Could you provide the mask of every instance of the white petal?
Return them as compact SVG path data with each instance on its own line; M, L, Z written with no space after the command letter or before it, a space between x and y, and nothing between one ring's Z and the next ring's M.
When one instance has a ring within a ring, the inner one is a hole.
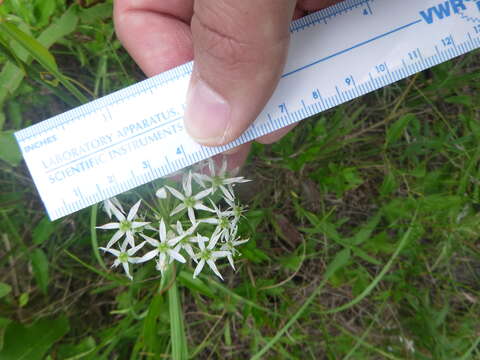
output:
M120 251L116 250L117 249L112 249L108 248L100 247L101 250L105 252L108 252L117 257L120 255Z
M223 177L226 173L227 167L227 161L225 156L222 161L222 164L218 174L216 174Z
M211 253L211 256L216 259L219 258L223 257L227 257L232 254L231 253L230 251L215 251Z
M223 278L219 271L218 270L214 262L215 261L209 260L207 260L207 263L209 266L218 277L223 280Z
M205 260L201 259L203 260L200 260L196 267L194 271L193 278L196 278L198 275L202 270L205 264Z
M110 223L100 226L95 227L98 229L107 230L115 229L119 229L120 225L119 223Z
M194 207L195 209L200 210L211 212L215 212L215 211L211 209L199 202L194 205Z
M144 246L146 242L145 241L140 244L132 248L127 251L127 254L130 256L134 255L136 252Z
M133 228L137 228L145 226L151 223L149 222L131 222L131 227Z
M162 199L166 199L167 197L167 193L165 187L161 187L161 188L157 190L155 194L158 198Z
M141 201L140 199L138 202L134 204L132 208L130 210L127 217L127 220L132 221L135 217L138 211Z
M165 186L172 194L174 196L180 200L183 201L185 198L185 196L177 190L169 186Z
M230 264L234 271L235 269L236 271L233 259L233 257L231 254L227 256L228 260Z
M128 262L123 262L125 263L122 263L123 268L128 278L130 278L130 280L133 280L133 278L130 273L129 271L129 267Z
M128 260L128 262L132 264L136 264L141 262L141 257L129 257Z
M215 172L215 164L213 159L211 158L209 158L208 161L208 165L211 176L215 176L216 175Z
M126 220L126 218L124 214L119 210L115 207L113 207L111 208L112 212L116 218L120 221L122 221Z
M184 238L183 234L182 236L178 236L170 239L168 241L167 239L167 244L171 247L175 247L175 245L176 245Z
M183 227L180 221L177 220L176 226L177 232L178 235L182 235L184 232Z
M189 219L191 222L192 223L196 223L195 214L193 208L188 208L188 215Z
M110 199L111 203L116 207L123 213L124 213L124 210L119 200L115 197L114 197Z
M170 216L176 215L178 213L184 210L185 208L186 210L186 206L182 203L178 205L170 214Z
M173 250L169 250L168 252L169 256L178 261L182 263L185 263L186 261L186 259L179 253Z
M157 247L161 244L160 243L159 241L155 239L150 237L143 234L140 234L140 236L144 238L147 242L151 244L152 246Z
M214 233L213 233L211 238L208 244L207 249L213 250L212 249L214 248L222 234L221 228L219 231L218 228L219 230L218 226L217 228Z
M107 214L110 219L111 219L112 215L112 207L114 206L112 202L108 199L103 202L103 208L104 210Z
M112 237L108 243L106 247L107 248L109 248L119 240L124 234L124 232L119 230L112 236Z
M158 250L156 249L148 252L144 255L138 260L139 263L146 262L150 260L156 256L158 255Z
M231 178L227 178L223 180L223 183L226 185L228 185L236 183L244 183L252 181L243 177L233 177Z
M196 194L194 197L195 200L199 200L209 195L212 191L211 187Z
M198 234L197 235L196 237L191 239L191 241L197 243L201 250L204 250L205 248L205 242L207 242L210 240L206 237L204 237Z
M223 186L220 186L220 188L223 194L225 199L227 199L231 201L234 201L234 197L232 193Z
M249 241L249 239L243 239L245 240L240 240L234 241L232 242L233 246L237 246L245 243Z
M192 179L192 174L190 170L186 176L184 176L183 187L184 192L186 197L190 197L192 194L192 183L191 185Z
M165 223L163 219L161 219L159 227L159 230L160 242L166 242L166 240L167 236Z
M205 188L206 186L204 181L211 181L210 177L207 176L203 174L198 173L194 173L193 175L193 179L202 187Z
M135 247L135 243L133 233L131 231L127 231L126 234L126 240L130 246L131 248Z
M199 219L198 222L201 223L205 223L209 224L216 225L219 223L219 219L217 218L207 218L203 219Z
M196 262L197 262L197 258L193 251L193 249L191 245L189 244L187 244L183 246L184 249L191 258Z

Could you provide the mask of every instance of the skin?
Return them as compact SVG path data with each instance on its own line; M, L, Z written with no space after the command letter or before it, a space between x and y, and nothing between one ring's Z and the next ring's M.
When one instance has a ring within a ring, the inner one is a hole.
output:
M147 76L153 76L194 59L195 63L187 99L187 109L185 115L185 126L188 133L199 143L209 146L223 145L234 140L254 121L272 94L282 73L289 45L289 25L292 20L340 1L335 0L143 0L114 0L114 18L117 35L125 47ZM230 169L239 167L246 159L251 144L245 144L226 153ZM294 126L290 126L258 139L262 143L273 143L283 136Z

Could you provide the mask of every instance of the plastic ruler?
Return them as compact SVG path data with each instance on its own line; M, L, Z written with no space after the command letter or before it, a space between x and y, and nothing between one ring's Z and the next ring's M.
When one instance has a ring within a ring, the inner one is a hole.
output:
M188 63L104 97L24 129L15 134L24 157L50 218L54 220L158 178L179 170L192 164L323 111L480 47L480 0L348 0L293 22L291 26L291 45L284 73L273 96L255 122L240 138L225 146L211 148L198 145L185 133L183 122L186 94L193 63Z

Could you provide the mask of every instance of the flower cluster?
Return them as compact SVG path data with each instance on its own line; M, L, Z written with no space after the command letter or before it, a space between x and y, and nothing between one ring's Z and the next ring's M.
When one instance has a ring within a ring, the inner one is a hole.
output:
M249 240L237 238L238 224L244 210L236 201L233 185L249 181L241 177L228 177L225 161L218 172L212 159L208 161L208 173L201 166L198 171L188 171L183 175L181 185L160 187L155 193L159 206L151 206L152 212L140 215L141 200L134 204L126 214L119 200L114 198L104 202L104 209L110 220L114 217L117 221L96 227L105 230L116 230L106 246L99 248L115 257L113 267L121 265L127 275L131 280L130 264L144 263L154 259L157 268L162 274L174 260L185 264L189 258L195 265L194 278L198 275L206 265L219 277L223 280L215 262L221 258L226 258L235 271L234 259L239 253L236 247Z

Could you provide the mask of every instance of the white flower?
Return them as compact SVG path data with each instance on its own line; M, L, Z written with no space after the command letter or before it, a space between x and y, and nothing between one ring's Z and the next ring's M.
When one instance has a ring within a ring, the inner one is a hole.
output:
M183 186L184 194L173 188L169 186L165 186L172 194L174 196L182 202L172 211L170 215L172 216L180 212L185 209L187 209L188 215L190 220L192 224L196 223L194 209L208 211L212 212L212 210L204 205L200 200L207 196L211 193L211 189L204 190L200 192L195 195L192 195L192 173L189 171L188 175L184 176L183 182Z
M217 268L215 264L215 260L219 258L228 256L230 252L226 251L214 251L214 248L218 241L220 237L220 233L217 232L213 234L211 239L198 235L197 236L196 241L199 245L200 251L196 256L199 261L194 271L193 278L196 278L203 268L206 263L219 278L223 280L223 278ZM206 248L205 246L205 242L209 242Z
M128 250L126 248L127 243L125 242L121 245L120 251L115 249L110 248L106 248L100 247L101 250L108 252L116 256L116 258L112 266L112 267L116 267L121 264L122 264L124 270L128 278L133 279L129 271L129 262L134 264L139 262L140 257L132 257L136 252L144 246L145 242L142 243Z
M232 213L235 218L235 221L238 222L243 215L244 211L245 213L245 208L240 205L236 204L236 203L234 200L232 201L228 199L225 199L225 200L230 207L229 209Z
M200 222L217 225L217 229L220 233L221 238L227 239L231 231L237 227L237 219L232 215L234 215L233 211L228 210L226 211L222 211L218 208L212 200L211 202L212 206L217 216L200 220Z
M107 214L110 219L112 218L112 214L113 214L115 210L119 210L121 213L125 213L122 206L118 200L114 196L113 198L105 200L103 203L103 208L104 210Z
M205 174L197 173L194 174L194 178L201 187L207 188L207 185L204 183L208 183L213 195L219 188L223 194L224 198L229 200L234 201L234 197L232 193L227 187L236 183L242 183L250 181L242 177L234 177L228 178L226 168L227 170L227 162L228 161L224 160L221 167L217 173L215 169L215 165L213 160L211 157L208 161L208 165L210 173L210 176Z
M182 263L186 262L185 258L174 249L175 245L180 241L181 237L176 237L168 239L165 222L162 218L159 227L159 237L160 241L157 240L142 234L141 235L148 243L155 247L155 249L148 252L144 255L138 260L139 263L148 261L157 256L158 255L157 265L157 269L163 272L172 258Z
M134 240L134 234L137 229L145 226L149 224L149 222L144 222L134 221L136 217L141 201L140 199L130 210L127 217L115 207L110 208L119 222L117 223L110 223L97 227L99 229L109 230L110 229L118 229L116 233L112 237L108 243L106 247L108 249L114 244L124 235L126 236L126 241L132 248L135 247Z
M166 199L167 197L167 193L165 187L162 187L158 189L155 194L158 198L162 199Z
M191 245L192 243L191 239L193 234L193 233L198 225L198 223L196 223L187 230L185 231L184 232L183 227L180 221L177 221L176 227L177 231L178 236L179 235L180 239L175 249L177 251L181 250L179 249L184 249L189 256L196 262L197 262L196 256Z
M239 240L239 238L235 238L236 234L236 228L235 231L231 234L230 234L229 238L226 242L222 244L220 250L229 252L229 255L227 255L227 258L231 266L234 270L236 270L234 265L233 256L235 256L240 253L235 247L245 243L250 239Z
M402 336L399 336L399 339L400 343L404 344L405 347L407 351L414 353L415 352L414 341Z

